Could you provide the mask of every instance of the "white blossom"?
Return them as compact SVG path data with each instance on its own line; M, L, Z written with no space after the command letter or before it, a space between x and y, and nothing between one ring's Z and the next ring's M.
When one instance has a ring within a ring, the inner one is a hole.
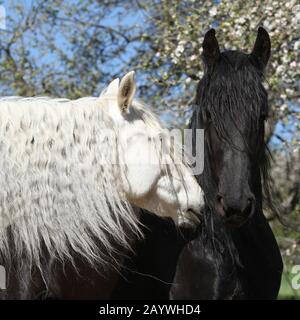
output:
M217 7L215 6L210 9L209 14L211 16L216 16L217 14Z

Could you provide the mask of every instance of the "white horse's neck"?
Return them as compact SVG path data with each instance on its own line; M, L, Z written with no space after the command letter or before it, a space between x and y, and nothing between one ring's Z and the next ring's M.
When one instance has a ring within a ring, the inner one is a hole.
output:
M108 129L112 129L115 124L111 116L104 110L105 104L98 98L85 98L74 101L42 98L21 99L3 98L0 102L0 145L1 151L0 166L0 250L5 255L9 255L9 239L5 236L8 224L11 228L20 262L24 254L39 267L41 243L45 244L52 258L67 259L71 258L70 247L92 263L96 262L109 263L108 251L115 259L113 241L125 248L131 247L126 236L129 229L132 234L140 234L137 218L126 198L122 196L116 182L116 176L111 163L114 151L101 133ZM106 254L96 245L94 239L99 239L106 249Z

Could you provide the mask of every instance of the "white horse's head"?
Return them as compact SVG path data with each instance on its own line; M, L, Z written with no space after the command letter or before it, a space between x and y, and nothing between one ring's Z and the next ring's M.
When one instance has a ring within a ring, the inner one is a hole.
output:
M0 99L0 144L1 148L0 167L0 250L4 257L10 257L10 249L13 241L16 254L16 261L24 261L24 257L28 257L29 264L42 271L41 261L44 261L44 244L51 259L72 259L74 251L91 262L114 263L119 262L119 248L130 248L133 236L141 233L136 212L131 205L136 205L162 216L171 216L175 219L194 217L190 212L199 215L204 204L202 191L188 166L177 156L181 153L173 142L171 137L147 108L134 99L135 88L134 73L130 72L120 81L115 79L100 97L87 97L76 100L54 99L39 97L30 98L10 97ZM162 147L161 139L166 146ZM10 232L6 233L9 225Z
M151 112L141 103L134 99L136 88L134 77L134 72L128 72L121 80L117 79L111 82L101 95L99 99L106 99L105 107L118 128L118 166L123 168L118 171L118 179L122 191L131 203L162 216L170 216L176 221L194 220L196 216L200 215L204 205L203 193L188 165L181 161L175 161L180 158L174 149L174 142Z

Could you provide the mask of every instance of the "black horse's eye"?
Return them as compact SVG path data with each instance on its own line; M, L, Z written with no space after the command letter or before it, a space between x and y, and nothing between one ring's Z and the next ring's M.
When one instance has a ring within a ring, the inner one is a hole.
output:
M212 121L211 120L211 116L210 112L206 112L205 116L205 120L208 122Z

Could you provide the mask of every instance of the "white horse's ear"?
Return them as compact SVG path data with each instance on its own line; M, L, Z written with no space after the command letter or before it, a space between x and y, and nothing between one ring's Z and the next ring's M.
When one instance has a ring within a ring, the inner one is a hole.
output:
M100 96L116 96L118 95L119 87L119 78L116 78L107 86L101 94Z
M134 71L131 71L124 76L121 81L120 84L118 95L118 104L122 112L126 112L129 108L133 100L136 89L136 85L134 77L135 73Z

